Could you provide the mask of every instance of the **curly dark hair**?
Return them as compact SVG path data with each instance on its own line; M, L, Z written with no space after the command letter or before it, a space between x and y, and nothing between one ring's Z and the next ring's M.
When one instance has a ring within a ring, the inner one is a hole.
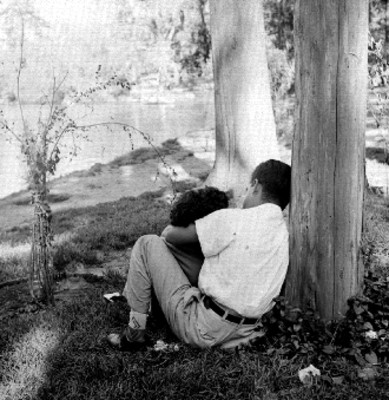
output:
M268 200L276 201L280 205L283 210L286 207L290 200L291 174L291 167L280 161L271 159L258 165L252 174L251 179L252 183L256 178L263 188L263 196Z
M172 225L185 227L199 219L219 209L227 208L229 204L229 200L226 193L214 187L206 187L204 188L188 190L177 200L173 203L170 215L170 221Z

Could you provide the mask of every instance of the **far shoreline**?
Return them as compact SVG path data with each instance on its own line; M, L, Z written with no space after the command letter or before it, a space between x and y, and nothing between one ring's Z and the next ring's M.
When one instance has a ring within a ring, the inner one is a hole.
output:
M62 176L54 177L49 183L49 201L53 212L65 209L88 207L101 203L116 201L123 197L137 197L145 192L156 191L172 192L171 177L150 147L143 147L130 152L107 163L96 163L92 167L82 170L74 171ZM167 140L173 145L172 150L167 152L166 162L178 171L177 181L188 188L200 184L206 177L213 166L215 155L215 139L213 130L192 131L180 138ZM30 193L27 188L0 199L0 223L4 232L16 226L30 224L33 216ZM382 194L388 195L389 181L389 166L376 158L374 151L366 161L366 169L370 185L374 188L382 189ZM291 149L279 142L281 160L290 164L291 158Z
M49 200L53 213L65 209L88 207L101 203L115 201L123 197L136 197L146 192L153 191L172 191L171 177L151 148L144 147L128 153L108 163L98 163L87 169L72 172L63 176L55 177L49 183ZM171 139L167 141L171 147L166 153L165 162L177 172L176 181L181 185L192 187L200 183L208 174L213 165L214 155L214 148L208 141L213 132L207 132L201 136L203 140L199 144L199 137L192 142L196 142L191 149L182 146L179 140ZM27 188L0 199L0 225L4 232L16 226L26 225L31 223L33 216L33 209L31 203L31 194ZM202 148L200 158L196 157L198 150L203 147L205 140L209 150ZM196 137L197 131L188 135ZM184 143L188 145L188 139Z

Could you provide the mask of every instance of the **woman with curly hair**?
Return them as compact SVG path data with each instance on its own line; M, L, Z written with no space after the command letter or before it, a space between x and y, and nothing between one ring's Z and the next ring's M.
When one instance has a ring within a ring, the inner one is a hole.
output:
M226 193L214 187L207 187L203 188L188 190L173 203L170 215L170 222L172 226L181 227L186 227L198 220L220 209L228 208L229 200ZM192 286L197 286L199 273L204 260L204 256L201 249L200 242L179 244L175 245L165 240L166 244L178 262Z

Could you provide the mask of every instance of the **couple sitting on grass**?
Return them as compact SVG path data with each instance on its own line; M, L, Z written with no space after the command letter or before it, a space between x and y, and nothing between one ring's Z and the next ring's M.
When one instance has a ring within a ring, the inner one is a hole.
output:
M145 329L152 296L154 293L171 329L180 340L195 347L206 348L217 346L224 348L232 348L251 341L259 334L257 327L263 314L271 309L275 297L279 295L286 273L289 261L288 248L288 233L282 212L289 202L291 170L287 164L274 160L268 160L257 167L252 174L250 185L245 197L242 209L229 208L226 194L214 188L199 189L186 192L174 206L171 215L171 223L160 236L146 234L137 241L132 251L127 280L123 293L131 309L128 325L122 334L110 334L107 339L111 345L122 350L137 350L146 346ZM208 204L204 204L204 199L209 199Z

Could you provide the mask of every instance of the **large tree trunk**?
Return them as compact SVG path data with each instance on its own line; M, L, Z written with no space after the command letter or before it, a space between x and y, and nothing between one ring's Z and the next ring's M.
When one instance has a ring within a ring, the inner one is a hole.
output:
M318 310L323 319L339 318L345 311L347 298L360 292L363 276L363 267L360 252L364 182L364 140L366 111L367 81L368 2L364 0L297 0L295 35L297 56L296 63L296 90L298 106L292 157L292 196L290 220L291 224L291 264L286 284L286 296L293 304Z
M261 162L271 158L279 158L274 119L271 100L269 77L265 45L265 37L262 0L210 0L211 22L211 31L215 88L216 135L216 158L214 167L206 183L217 186L224 190L233 189L235 197L239 196L248 184L250 175L253 169Z

